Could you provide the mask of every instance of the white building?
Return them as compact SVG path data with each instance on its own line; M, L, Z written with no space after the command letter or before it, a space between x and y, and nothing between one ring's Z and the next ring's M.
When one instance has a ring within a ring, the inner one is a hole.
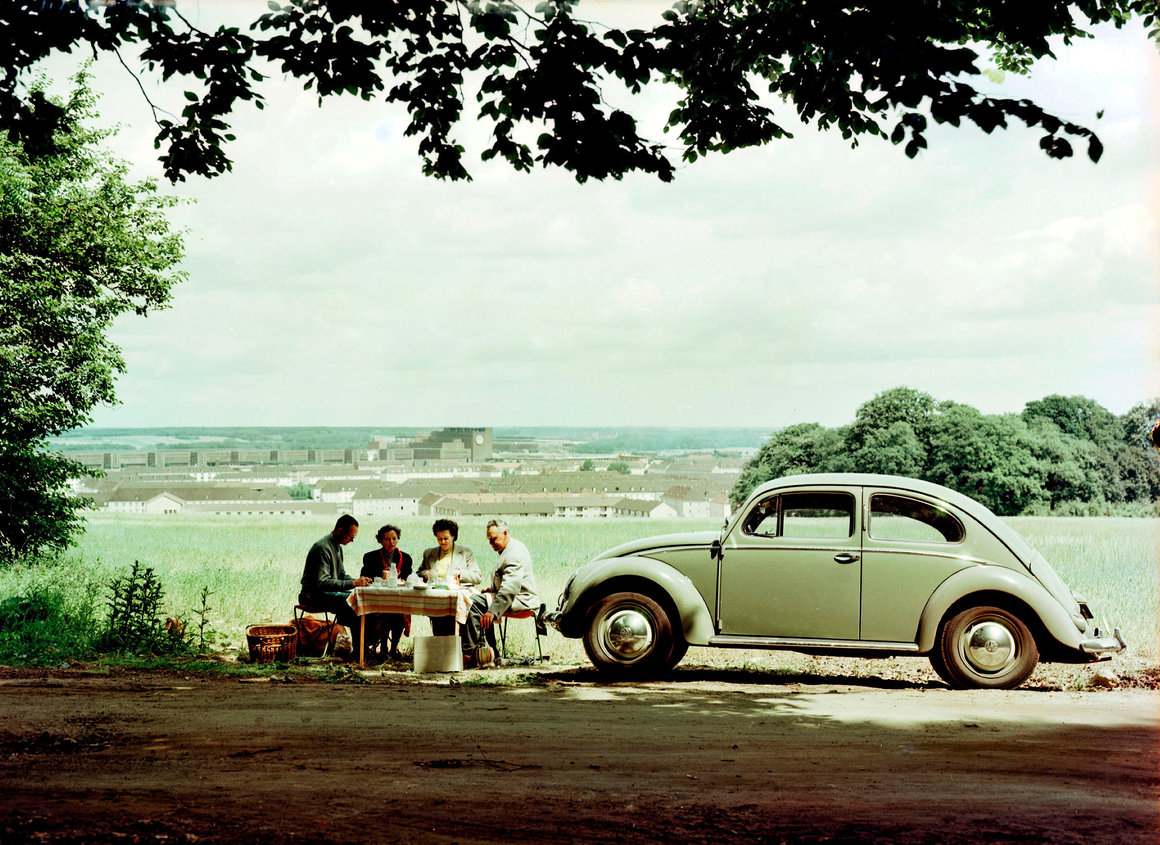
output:
M671 506L660 501L642 500L625 498L615 504L615 515L627 517L641 517L657 519L664 518L677 518L677 513Z

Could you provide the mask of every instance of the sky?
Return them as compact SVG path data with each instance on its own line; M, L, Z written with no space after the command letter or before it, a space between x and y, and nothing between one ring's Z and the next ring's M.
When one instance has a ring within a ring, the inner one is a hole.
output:
M1019 412L1026 402L1054 393L1090 396L1117 414L1160 393L1160 233L1157 222L1160 157L1160 57L1139 26L1057 49L1059 60L979 86L1005 97L1033 97L1051 112L1096 129L1106 149L1102 161L1049 159L1038 149L1038 133L1017 127L988 136L973 128L935 127L916 161L888 142L869 139L853 150L839 135L797 125L784 105L772 104L796 138L681 166L672 184L644 175L580 185L567 173L540 169L528 175L478 160L487 129L470 121L458 131L474 182L449 184L423 176L401 107L349 98L325 102L280 76L265 85L266 109L242 106L233 116L232 173L168 186L157 161L151 112L125 68L104 58L94 68L102 124L122 124L111 146L140 175L160 178L168 192L193 200L170 215L186 234L185 282L176 288L169 310L119 319L112 333L128 364L116 387L121 404L96 409L93 426L736 426L778 428L798 422L845 425L872 396L900 384L992 413ZM261 14L265 3L201 0L180 6L199 26ZM595 15L647 26L666 6L642 0L590 5ZM674 102L673 91L655 87L634 106L655 138L680 145L658 128ZM144 81L152 100L177 112L182 106L181 89ZM83 57L64 56L45 65L53 79L64 79Z

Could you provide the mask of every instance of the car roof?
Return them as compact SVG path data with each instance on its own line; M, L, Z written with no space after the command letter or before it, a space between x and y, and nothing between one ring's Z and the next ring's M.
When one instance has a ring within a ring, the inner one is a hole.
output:
M949 503L972 517L990 531L1018 557L1026 563L1030 563L1035 552L1032 546L1018 533L982 504L971 498L947 487L923 480L899 476L867 473L813 473L781 477L762 484L754 490L754 495L763 495L785 487L802 486L857 486L882 488L923 494Z

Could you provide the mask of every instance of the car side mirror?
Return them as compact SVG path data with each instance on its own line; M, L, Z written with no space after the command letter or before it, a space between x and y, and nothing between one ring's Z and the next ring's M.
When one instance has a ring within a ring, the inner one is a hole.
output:
M720 538L717 538L711 543L710 548L711 559L717 559L722 557L722 546Z

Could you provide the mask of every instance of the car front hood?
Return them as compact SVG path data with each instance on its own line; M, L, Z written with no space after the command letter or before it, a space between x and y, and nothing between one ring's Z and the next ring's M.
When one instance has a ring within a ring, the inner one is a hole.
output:
M603 552L592 560L601 560L632 555L644 555L664 549L696 547L707 548L720 536L718 531L698 531L660 535L627 542Z

